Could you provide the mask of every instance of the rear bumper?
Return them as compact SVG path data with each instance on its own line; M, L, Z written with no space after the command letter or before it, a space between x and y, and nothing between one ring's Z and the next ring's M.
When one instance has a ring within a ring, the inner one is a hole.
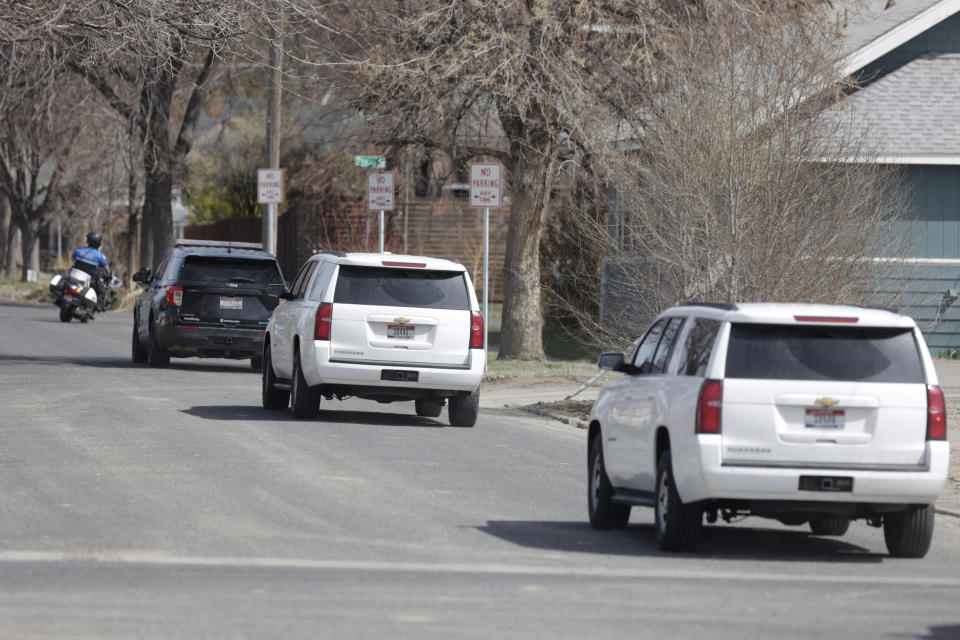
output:
M677 474L677 485L682 499L686 502L705 500L811 501L826 502L894 504L932 504L945 486L949 462L949 443L945 441L934 441L926 443L926 468L914 470L867 470L861 469L745 466L723 466L720 452L720 436L701 436L691 440L697 443L697 456L683 458L689 460L699 460L699 470L689 469ZM808 491L799 489L799 476L836 476L854 479L852 491Z
M302 346L302 364L304 377L309 385L334 385L346 387L382 387L396 390L427 391L474 392L479 386L485 370L485 352L481 349L470 349L469 366L462 368L445 368L426 365L409 365L394 363L366 364L330 361L325 342L311 341ZM414 382L381 379L383 370L416 372L418 380ZM421 395L415 392L412 396Z
M251 329L166 325L157 330L157 340L160 346L171 351L172 355L203 357L248 358L263 354L264 330Z

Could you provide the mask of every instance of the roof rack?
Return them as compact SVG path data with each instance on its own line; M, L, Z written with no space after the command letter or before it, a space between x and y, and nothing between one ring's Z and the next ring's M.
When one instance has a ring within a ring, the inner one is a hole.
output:
M733 311L738 309L737 305L730 303L708 302L686 302L678 305L678 306L685 307L692 306L705 307L729 311Z
M339 257L344 257L348 254L342 251L332 250L320 250L313 253L317 254L321 254L332 255Z
M175 247L193 247L220 248L233 249L263 250L263 243L239 242L230 241L208 240L178 239L175 243Z
M456 264L461 264L460 260L456 258L443 256L444 257L437 257L437 259L449 261Z

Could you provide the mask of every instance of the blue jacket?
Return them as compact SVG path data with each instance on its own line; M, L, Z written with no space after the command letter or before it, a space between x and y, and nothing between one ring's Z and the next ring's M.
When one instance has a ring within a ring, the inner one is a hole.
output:
M73 252L72 256L73 260L79 262L99 268L108 267L108 261L104 254L92 247L87 246L78 248Z

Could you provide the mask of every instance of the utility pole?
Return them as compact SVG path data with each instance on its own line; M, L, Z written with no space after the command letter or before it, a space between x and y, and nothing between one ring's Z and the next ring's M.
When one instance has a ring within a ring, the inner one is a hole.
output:
M282 85L282 52L280 44L282 25L282 16L276 2L273 2L273 20L270 26L270 40L268 44L268 62L269 72L266 139L267 143L267 168L279 169L280 158L280 132ZM263 249L275 255L276 247L278 204L270 203L265 205L261 234Z

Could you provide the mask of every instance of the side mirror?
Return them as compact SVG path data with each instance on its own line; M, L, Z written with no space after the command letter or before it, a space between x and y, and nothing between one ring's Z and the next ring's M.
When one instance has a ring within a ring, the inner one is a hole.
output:
M624 371L624 355L621 353L603 353L598 360L598 367L601 369L616 371Z
M272 284L267 286L267 294L271 296L286 300L290 300L294 299L294 295L289 290L285 284Z
M151 280L151 270L149 266L144 266L132 276L132 280L137 283L143 285L148 284Z

